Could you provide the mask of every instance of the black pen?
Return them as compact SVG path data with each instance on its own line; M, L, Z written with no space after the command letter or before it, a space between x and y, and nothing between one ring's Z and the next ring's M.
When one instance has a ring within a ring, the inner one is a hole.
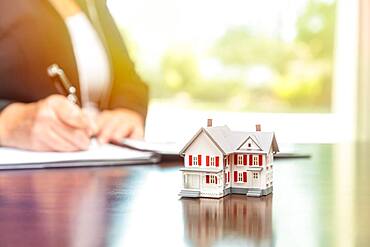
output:
M68 78L64 72L62 68L61 68L56 64L52 64L47 68L47 72L49 76L53 80L58 91L61 91L61 87L64 92L60 92L66 95L67 99L71 102L75 104L78 104L78 98L76 94L76 89L70 82Z

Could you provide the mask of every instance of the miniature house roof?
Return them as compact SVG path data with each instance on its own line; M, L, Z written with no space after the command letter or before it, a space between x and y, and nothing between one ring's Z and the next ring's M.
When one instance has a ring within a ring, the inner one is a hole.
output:
M238 152L244 152L249 150L240 149L246 141L250 139L258 146L259 150L254 152L264 153L268 153L271 148L274 153L279 151L278 145L275 137L274 132L261 132L263 131L250 132L232 131L226 126L217 126L211 127L201 128L191 139L183 148L180 152L180 155L184 155L189 146L191 145L202 132L204 132L221 152L226 155L231 153Z

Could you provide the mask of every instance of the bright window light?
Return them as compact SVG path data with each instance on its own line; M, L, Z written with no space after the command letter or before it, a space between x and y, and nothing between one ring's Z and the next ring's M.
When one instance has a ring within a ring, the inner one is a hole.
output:
M145 0L128 1L110 0L109 6L123 34L131 56L136 61L138 73L150 84L152 97L147 124L146 139L160 141L182 141L189 138L199 126L204 126L207 118L212 117L216 124L226 124L233 128L243 130L254 128L254 124L262 123L262 130L274 130L282 142L335 142L353 138L356 67L356 55L357 43L355 32L352 36L345 33L349 30L357 31L357 6L355 1L333 0L298 0L256 1L234 0L230 1L162 0L155 1Z

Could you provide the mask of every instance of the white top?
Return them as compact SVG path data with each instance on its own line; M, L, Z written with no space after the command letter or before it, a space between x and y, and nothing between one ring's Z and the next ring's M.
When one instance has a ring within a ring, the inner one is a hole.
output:
M85 14L81 12L77 14L66 18L65 22L70 35L77 65L81 92L81 103L84 108L89 108L92 106L97 106L98 101L102 98L108 89L111 77L110 70L110 66L106 51L98 34Z

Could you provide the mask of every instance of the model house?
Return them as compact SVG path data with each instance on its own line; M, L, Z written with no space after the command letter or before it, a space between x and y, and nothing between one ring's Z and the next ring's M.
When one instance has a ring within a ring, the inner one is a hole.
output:
M184 167L181 168L183 180L183 187L180 192L180 196L187 197L206 197L219 198L231 193L241 194L258 197L272 192L273 184L273 154L279 151L275 136L273 132L262 132L260 125L256 125L256 132L248 132L232 131L226 126L212 126L212 120L209 119L206 128L201 128L185 146L179 154L184 158Z

